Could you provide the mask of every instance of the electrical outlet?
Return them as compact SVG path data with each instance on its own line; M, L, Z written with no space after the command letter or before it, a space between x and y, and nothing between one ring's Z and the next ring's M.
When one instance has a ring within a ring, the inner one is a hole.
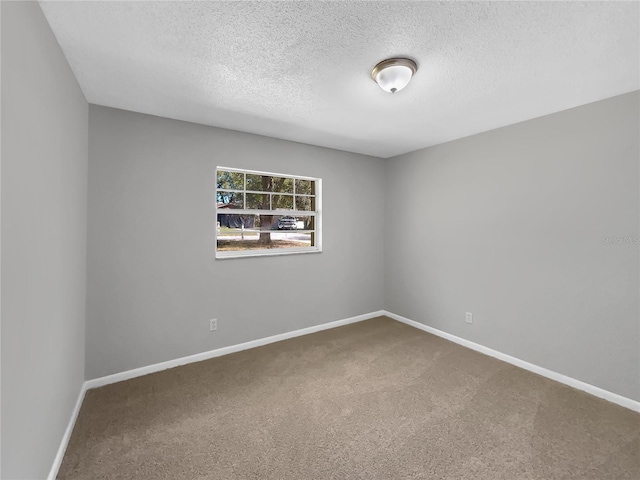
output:
M473 321L472 313L468 312L466 312L466 322L470 324L474 322Z
M217 319L210 319L210 331L214 331L217 330Z

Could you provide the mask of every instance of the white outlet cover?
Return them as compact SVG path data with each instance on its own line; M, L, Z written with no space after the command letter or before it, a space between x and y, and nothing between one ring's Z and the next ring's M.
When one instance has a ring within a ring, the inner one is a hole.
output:
M466 312L466 322L469 323L473 323L473 318L472 313L468 312Z
M218 330L217 329L217 319L211 319L210 322L210 331Z

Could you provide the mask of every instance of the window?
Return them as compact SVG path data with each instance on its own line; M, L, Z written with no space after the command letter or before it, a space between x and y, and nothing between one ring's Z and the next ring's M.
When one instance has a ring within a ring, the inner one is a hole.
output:
M317 252L321 252L321 179L315 178L218 167L216 173L216 258Z

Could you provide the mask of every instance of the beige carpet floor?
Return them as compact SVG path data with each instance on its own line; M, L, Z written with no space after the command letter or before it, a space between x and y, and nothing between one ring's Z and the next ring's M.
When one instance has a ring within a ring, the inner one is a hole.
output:
M177 368L88 391L59 473L59 479L368 479L506 479L640 479L640 415L636 413L383 317Z

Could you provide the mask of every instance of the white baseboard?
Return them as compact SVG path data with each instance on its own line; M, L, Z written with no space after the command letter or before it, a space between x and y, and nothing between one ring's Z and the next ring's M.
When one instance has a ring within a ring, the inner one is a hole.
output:
M633 400L522 360L450 334L387 311L382 310L365 314L272 336L155 364L102 377L85 381L82 387L68 425L61 442L47 480L55 480L70 438L85 395L87 390L130 379L172 368L221 356L325 330L366 320L380 316L386 316L400 322L451 341L463 346L564 384L640 413L640 402Z
M87 389L86 386L86 382L84 382L80 390L75 406L73 410L67 427L65 431L52 465L47 480L55 480L57 476L60 467L74 427Z
M68 425L66 429L47 479L55 480L59 470L85 395L87 390L126 380L175 367L205 360L277 342L284 340L346 325L385 315L384 311L378 311L310 327L234 345L147 366L102 377L85 381L82 387Z
M273 343L292 338L297 337L362 321L384 315L384 311L377 311L336 321L280 334L243 343L196 354L151 365L106 376L86 381L85 384L87 390L130 379L187 364L201 361L249 349Z
M486 355L490 356L558 382L582 391L629 409L640 413L640 402L628 398L567 376L530 363L484 346L456 336L412 320L384 310L383 314L395 320L408 325L443 338Z

